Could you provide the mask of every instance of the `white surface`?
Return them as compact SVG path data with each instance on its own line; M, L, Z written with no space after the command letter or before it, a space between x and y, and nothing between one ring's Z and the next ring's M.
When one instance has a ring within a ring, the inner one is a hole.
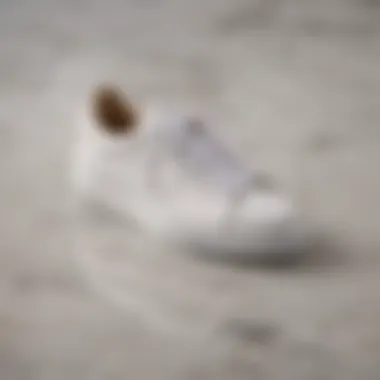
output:
M379 14L374 1L310 0L259 1L201 0L119 1L15 0L1 2L0 128L1 166L0 279L1 283L0 380L174 380L178 379L223 380L380 380L379 356L380 340L380 236L379 231L380 93ZM292 176L287 170L288 159L316 135L333 136L333 146L322 152L311 151L301 180L307 191L310 214L330 230L339 257L327 249L317 250L314 263L286 270L238 269L228 265L215 265L182 257L180 248L167 255L167 250L106 215L95 219L84 239L88 246L88 253L112 279L118 275L123 278L122 296L133 304L150 300L145 316L153 318L160 310L169 314L169 322L215 332L213 339L179 337L175 334L152 332L151 325L138 315L119 312L84 290L77 276L77 267L69 264L71 232L65 217L67 186L65 175L72 111L81 98L83 77L103 65L102 78L113 75L139 98L169 96L192 101L199 100L205 107L224 111L224 131L250 160L258 159L292 185ZM255 321L271 324L280 333L265 343L256 342L250 330L255 330ZM238 337L223 327L231 321L244 320L249 337Z

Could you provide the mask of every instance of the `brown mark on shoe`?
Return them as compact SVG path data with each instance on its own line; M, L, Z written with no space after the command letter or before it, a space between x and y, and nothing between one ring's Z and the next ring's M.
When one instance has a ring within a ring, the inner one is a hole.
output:
M101 85L96 88L93 94L93 111L95 119L103 130L114 135L131 133L137 129L139 122L139 114L135 107L129 100L121 90L121 89L114 85L110 85Z

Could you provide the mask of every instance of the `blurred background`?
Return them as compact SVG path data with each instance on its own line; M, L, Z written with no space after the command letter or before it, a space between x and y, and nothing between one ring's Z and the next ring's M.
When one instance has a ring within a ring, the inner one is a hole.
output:
M3 215L0 219L0 379L5 380L232 379L237 380L380 379L380 240L379 205L380 183L380 2L376 0L56 0L1 0L0 5L0 206ZM329 232L329 242L309 264L282 270L256 267L238 268L191 260L184 255L153 247L110 215L96 215L81 237L86 245L78 245L72 228L74 221L68 216L69 186L67 179L67 157L76 115L90 83L112 78L141 102L156 98L196 103L222 120L220 130L244 155L274 172L294 196L302 186L304 211ZM124 281L121 293L128 302L130 313L113 306L89 288L74 258L78 246L109 264L110 277L117 266Z

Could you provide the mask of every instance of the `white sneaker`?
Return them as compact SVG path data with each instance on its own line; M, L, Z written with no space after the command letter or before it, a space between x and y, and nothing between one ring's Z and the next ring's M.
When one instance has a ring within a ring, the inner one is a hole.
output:
M226 195L231 178L237 183L243 183L250 172L229 159L229 154L213 156L207 148L208 166L199 161L200 156L186 155L186 168L172 165L178 157L169 149L179 143L183 135L169 134L170 129L161 128L169 120L180 120L161 115L141 112L114 86L97 88L87 102L77 127L79 136L74 146L73 161L73 183L82 200L95 199L136 222L140 229L152 238L176 244L199 253L213 257L242 261L289 261L306 252L310 242L305 227L291 201L286 197L267 190L251 188L250 193L227 224L221 222L229 205ZM176 137L176 143L156 145L171 157L157 156L157 160L164 158L168 164L158 168L146 165L152 164L152 143L156 143L165 129L164 138ZM203 181L195 181L193 177L211 178L213 173L206 171L215 169L219 181L207 181L219 186L205 186ZM220 181L226 167L230 169L234 164L238 169L224 179ZM152 186L150 175L160 169L158 181ZM196 160L198 165L196 171L192 165ZM190 166L192 171L191 176L187 170ZM203 167L203 173L198 171Z

